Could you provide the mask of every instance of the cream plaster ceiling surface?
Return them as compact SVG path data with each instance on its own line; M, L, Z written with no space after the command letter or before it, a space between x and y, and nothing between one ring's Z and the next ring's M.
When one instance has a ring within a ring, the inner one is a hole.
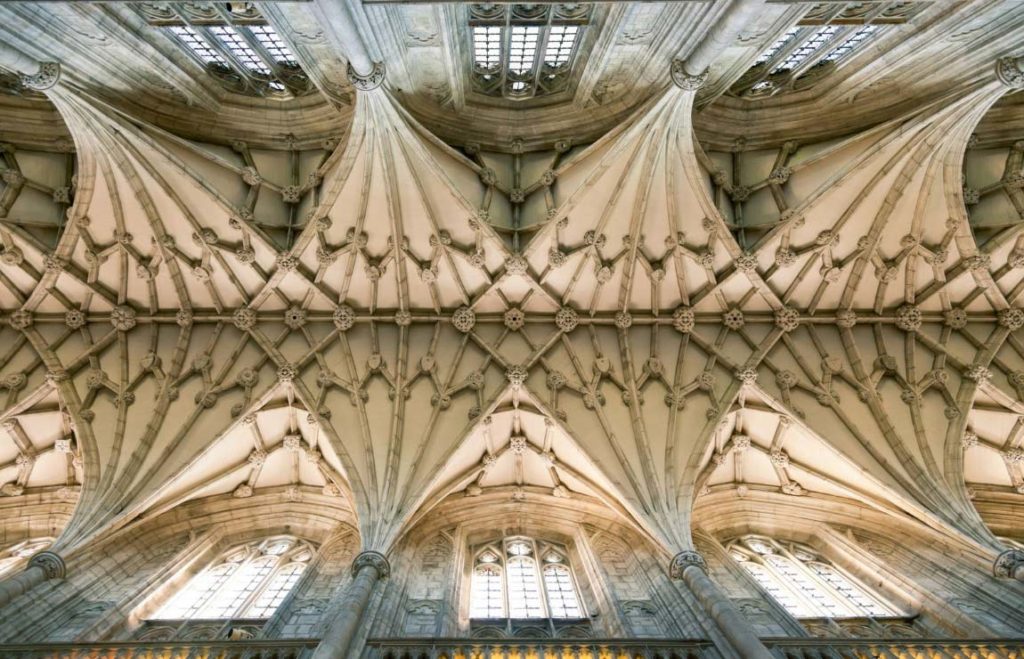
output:
M212 124L185 128L177 111L117 88L151 65L141 60L101 85L91 61L72 58L78 37L59 38L110 24L107 40L120 45L133 10L122 4L0 8L17 26L54 11L58 27L10 43L64 62L61 80L40 99L5 103L0 201L0 379L5 395L0 442L0 494L15 497L42 490L79 503L57 544L73 550L95 534L205 496L246 498L256 493L350 505L366 547L386 550L441 500L500 491L513 502L551 497L601 502L670 548L690 546L690 511L707 492L771 491L794 497L850 499L996 546L970 498L985 492L1023 498L1021 431L1024 412L1024 242L1019 184L1024 121L1010 117L994 64L1018 15L1004 2L978 3L993 28L985 51L904 89L905 102L885 112L869 93L857 102L876 107L845 131L816 129L817 106L887 57L866 52L802 107L804 119L759 142L720 122L733 139L698 141L694 123L737 112L736 100L713 102L709 95L800 14L789 5L765 5L773 28L746 33L716 61L705 87L689 90L669 84L671 55L693 50L724 11L717 3L620 4L601 8L598 35L557 125L544 123L554 105L504 109L493 130L466 124L478 146L445 143L445 123L478 111L464 89L422 91L411 51L436 64L430 76L457 76L458 5L354 7L368 50L388 65L385 85L356 92L341 77L338 57L301 4L270 5L266 16L295 43L320 92L263 111L211 86L185 62L162 75L181 77ZM27 138L34 105L63 121L70 144ZM614 59L638 67L624 91L598 99L602 68ZM954 19L955 5L937 1L905 35L923 39ZM899 80L920 64L911 57L885 74ZM768 101L750 112L750 131L772 112ZM335 68L315 68L316 48L326 49Z

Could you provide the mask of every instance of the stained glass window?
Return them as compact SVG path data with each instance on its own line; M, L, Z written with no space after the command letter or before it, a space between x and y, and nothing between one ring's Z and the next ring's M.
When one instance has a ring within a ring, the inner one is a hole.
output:
M782 543L763 537L748 537L737 540L731 547L731 555L780 605L796 618L893 617L900 614L839 569L825 561L811 549Z
M312 548L302 541L286 537L266 540L235 548L227 552L215 563L195 576L154 614L151 619L223 619L240 617L251 618L269 618L301 577L312 554Z
M571 619L585 617L572 571L568 563L564 548L558 545L523 537L513 537L477 548L470 592L470 618L550 618Z

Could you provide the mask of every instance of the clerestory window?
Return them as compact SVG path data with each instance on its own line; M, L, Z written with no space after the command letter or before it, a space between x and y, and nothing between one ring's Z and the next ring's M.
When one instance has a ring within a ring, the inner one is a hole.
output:
M888 26L905 22L930 4L925 0L874 0L865 2L830 2L811 5L797 25L784 33L757 57L753 65L734 85L731 92L736 95L753 98L768 96L784 91L805 86L832 70L842 62L852 56L873 39L883 34Z
M565 548L560 545L517 536L480 546L475 549L470 592L470 617L474 619L494 619L499 618L528 619L532 618L577 619L585 617L575 580Z
M567 87L571 70L578 51L583 31L590 21L592 8L589 4L573 3L549 4L517 4L475 3L468 6L473 88L480 93L512 99L526 99L562 91Z
M808 547L757 536L747 536L734 541L729 547L730 554L780 605L796 618L874 618L897 617L901 614L864 586Z
M150 24L163 31L231 91L252 95L286 99L310 92L313 88L306 74L302 71L292 50L251 2L227 2L223 3L141 3L138 9Z
M152 616L151 620L224 619L236 618L257 619L270 617L299 580L313 555L313 548L304 542L288 536L272 538L233 548L193 578Z

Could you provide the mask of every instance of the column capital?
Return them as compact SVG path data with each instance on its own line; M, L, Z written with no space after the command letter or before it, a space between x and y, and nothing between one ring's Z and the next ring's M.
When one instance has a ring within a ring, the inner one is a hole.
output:
M1024 89L1024 57L1005 57L999 59L996 64L996 74L1001 83L1012 89Z
M682 89L690 91L696 91L706 83L709 73L708 69L704 69L700 74L692 74L687 71L686 60L676 59L671 62L670 73L673 83Z
M354 68L351 63L348 64L347 73L349 82L360 91L369 91L377 88L383 83L386 73L386 69L383 62L373 62L371 71L366 74L359 74Z
M66 566L64 561L57 553L50 551L42 551L33 555L28 562L28 567L38 567L44 572L46 579L63 579L66 574Z
M382 553L371 550L366 550L357 555L352 564L352 574L354 578L363 568L369 566L374 568L378 574L378 578L383 579L388 577L390 573L390 565L387 559Z
M61 65L57 62L40 62L38 72L30 75L22 74L20 77L20 83L25 87L37 91L45 91L55 86L61 77Z
M677 553L673 558L669 567L669 577L674 580L679 580L683 579L683 574L687 568L692 566L697 568L706 573L707 569L707 565L705 560L701 554L696 551L688 550Z
M1019 570L1024 570L1024 550L1013 548L1000 552L993 565L993 575L998 578L1011 579L1016 578L1016 572Z

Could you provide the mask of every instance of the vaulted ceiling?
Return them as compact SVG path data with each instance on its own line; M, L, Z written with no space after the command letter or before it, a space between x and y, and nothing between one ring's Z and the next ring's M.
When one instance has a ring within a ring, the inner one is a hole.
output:
M61 79L42 92L0 97L0 308L0 384L6 392L0 419L0 496L42 493L79 503L58 544L73 549L98 534L194 499L276 493L283 499L342 500L356 512L364 546L385 550L443 499L495 490L515 501L551 497L599 499L672 550L690 545L690 511L708 491L769 490L796 497L847 498L995 547L995 541L971 500L990 492L1024 505L1024 301L1024 217L1021 95L996 76L996 61L1020 43L1024 14L1016 3L935 1L810 87L755 99L723 95L763 50L804 16L806 5L758 2L715 54L705 83L669 73L672 58L707 52L735 15L724 1L598 4L567 91L526 101L480 97L467 85L463 4L349 3L347 33L321 3L261 3L261 11L295 53L316 90L289 100L243 96L220 87L127 3L10 4L0 8L0 44L36 61L60 61ZM347 65L366 55L385 66L383 84L346 74ZM337 34L358 34L363 53L338 49Z

